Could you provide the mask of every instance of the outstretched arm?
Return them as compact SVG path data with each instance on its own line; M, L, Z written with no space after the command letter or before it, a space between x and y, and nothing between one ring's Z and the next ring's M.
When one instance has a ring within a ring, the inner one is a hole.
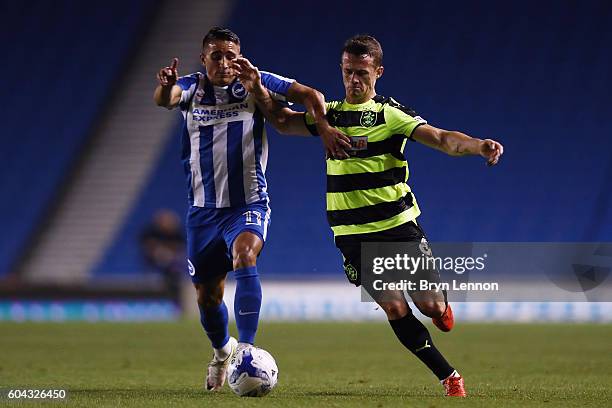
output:
M239 74L240 80L247 90L254 95L260 108L266 117L280 133L290 134L296 131L301 135L309 135L303 123L303 115L286 108L280 107L272 98L261 82L261 76L258 69L251 64L246 58L237 58L233 66ZM336 158L349 158L345 150L351 147L350 140L347 136L330 125L326 117L326 112L324 96L316 90L294 81L289 88L287 95L289 101L304 105L315 120L315 125L323 143L328 156Z
M158 72L157 77L159 84L156 88L154 94L154 100L157 105L171 109L175 107L179 104L181 98L182 90L176 83L178 79L178 73L177 69L178 65L178 58L174 58L170 66L164 67Z
M328 157L333 157L337 159L344 159L350 157L346 151L351 148L350 138L330 125L326 116L325 96L319 91L296 82L289 88L288 96L289 100L304 105L307 111L314 119L314 125L323 142ZM295 124L296 119L286 118L290 126L292 120ZM299 119L303 121L302 115Z
M495 140L489 139L484 140L472 137L460 132L441 129L426 124L416 127L413 133L414 140L453 156L470 155L479 155L486 159L489 166L497 164L503 152L503 146Z

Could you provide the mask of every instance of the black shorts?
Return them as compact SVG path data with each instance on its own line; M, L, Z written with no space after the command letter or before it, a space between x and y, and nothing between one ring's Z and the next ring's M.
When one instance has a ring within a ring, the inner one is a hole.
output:
M378 232L364 234L346 235L335 237L335 244L342 254L344 259L344 271L348 280L356 286L361 286L362 256L362 243L415 243L406 247L411 256L421 256L422 253L428 256L432 256L424 231L414 221L410 221L394 228ZM440 276L438 271L434 269L419 269L414 276L415 279L425 279L431 282L440 283Z

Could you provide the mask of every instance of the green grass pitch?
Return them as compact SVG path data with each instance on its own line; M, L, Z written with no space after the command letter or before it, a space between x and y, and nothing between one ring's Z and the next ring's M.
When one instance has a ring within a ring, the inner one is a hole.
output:
M203 391L204 368L210 354L208 343L197 321L182 321L174 323L96 323L53 324L49 323L0 323L0 388L6 388L67 389L69 394L67 402L18 402L0 399L0 406L44 406L175 407L443 407L451 406L482 407L558 407L612 406L612 325L562 324L459 324L451 333L442 333L430 327L437 345L465 377L469 397L465 400L442 398L442 388L431 373L412 355L404 350L385 323L262 323L258 336L258 344L274 354L279 367L279 384L269 396L261 399L238 398L226 387L222 392L213 394Z

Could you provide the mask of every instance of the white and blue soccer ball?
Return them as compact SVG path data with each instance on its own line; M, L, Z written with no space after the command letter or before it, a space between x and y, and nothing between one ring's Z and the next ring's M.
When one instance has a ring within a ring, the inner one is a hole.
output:
M242 397L262 397L266 395L273 389L277 382L278 374L278 367L272 355L263 349L256 347L239 348L231 361L227 373L227 382L234 393Z

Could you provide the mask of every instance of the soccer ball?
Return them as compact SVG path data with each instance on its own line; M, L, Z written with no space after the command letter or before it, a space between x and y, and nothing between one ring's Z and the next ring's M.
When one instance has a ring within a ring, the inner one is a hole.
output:
M227 371L227 379L229 386L238 396L259 397L267 395L277 383L278 369L275 361L271 354L261 348L255 347L240 348L233 357Z

